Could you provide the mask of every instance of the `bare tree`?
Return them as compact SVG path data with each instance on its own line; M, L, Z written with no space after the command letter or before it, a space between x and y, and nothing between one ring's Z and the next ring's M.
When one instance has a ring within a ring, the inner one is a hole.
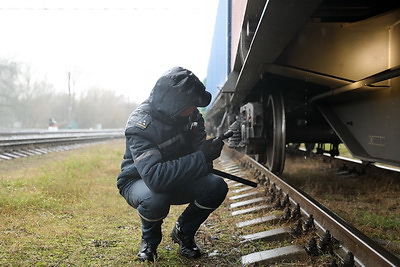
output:
M0 59L0 126L9 128L14 126L13 125L16 120L14 107L18 104L18 92L17 88L18 72L18 68L17 64L10 61L6 59Z

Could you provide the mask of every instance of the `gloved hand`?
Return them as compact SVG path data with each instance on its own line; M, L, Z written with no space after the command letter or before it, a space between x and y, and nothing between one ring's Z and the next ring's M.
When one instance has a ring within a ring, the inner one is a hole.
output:
M220 156L221 152L222 149L224 144L222 140L218 139L207 139L203 144L200 150L202 151L207 161L207 162L212 161Z

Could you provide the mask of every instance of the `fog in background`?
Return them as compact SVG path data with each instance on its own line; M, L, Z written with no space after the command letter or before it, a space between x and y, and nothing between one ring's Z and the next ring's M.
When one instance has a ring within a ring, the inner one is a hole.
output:
M203 81L206 76L216 16L217 0L69 0L0 0L0 22L2 29L0 47L0 128L47 128L50 117L55 119L59 128L123 128L131 110L147 98L157 79L167 70L175 66L180 66L190 69Z
M129 114L137 105L138 103L130 102L128 98L111 90L95 87L88 88L84 93L77 95L71 90L64 92L56 91L53 85L43 80L33 79L31 71L29 67L23 64L3 59L0 59L0 129L4 130L17 129L42 129L48 127L52 118L59 129L76 129L81 128L88 129L123 128ZM72 75L69 75L68 83L71 88L74 82Z

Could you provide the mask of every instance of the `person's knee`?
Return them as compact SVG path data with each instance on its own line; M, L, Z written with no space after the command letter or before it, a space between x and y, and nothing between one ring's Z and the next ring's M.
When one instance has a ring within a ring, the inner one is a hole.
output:
M224 196L222 197L225 198L228 191L228 187L226 182L222 179L215 179L215 180L213 184L213 192L218 195L220 196Z
M217 193L220 197L220 202L221 204L224 200L228 192L228 188L227 184L223 179L219 179L216 185L216 189Z
M150 221L158 220L164 218L168 215L170 206L170 196L167 194L158 194L151 191L148 188L142 180L138 180L133 182L127 186L122 190L122 195L130 205L134 208L138 210L140 216L144 219Z
M219 206L224 200L226 196L228 191L228 187L226 183L223 179L213 176L208 184L208 191L207 189L209 201L212 202L212 206Z
M168 198L161 195L161 196L157 194L152 194L151 197L146 198L142 200L137 208L138 211L141 217L145 219L153 221L154 220L159 220L164 218L168 215L170 208L170 206Z

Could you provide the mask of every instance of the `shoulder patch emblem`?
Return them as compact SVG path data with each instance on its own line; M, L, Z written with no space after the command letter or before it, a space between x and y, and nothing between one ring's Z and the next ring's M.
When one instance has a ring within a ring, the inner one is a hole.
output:
M136 127L143 130L146 129L151 122L152 121L152 117L151 116L147 114L148 115L146 115L136 122L135 125Z

